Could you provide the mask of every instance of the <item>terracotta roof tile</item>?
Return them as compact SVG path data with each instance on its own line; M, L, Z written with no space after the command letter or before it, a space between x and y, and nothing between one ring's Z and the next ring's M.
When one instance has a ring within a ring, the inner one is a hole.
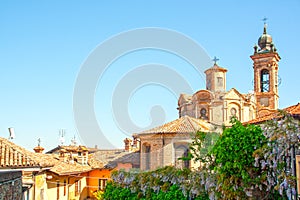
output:
M83 165L76 163L78 162L71 163L67 163L60 160L57 160L55 164L49 171L53 172L59 175L63 175L74 174L85 172L92 170L92 167L88 165Z
M52 149L45 153L48 154L53 153L57 153L61 150L66 150L68 152L76 152L84 150L85 151L89 151L89 148L86 147L81 145L77 146L78 145L60 145Z
M0 138L0 168L15 168L36 167L50 167L54 165L56 160L52 157L48 155L31 152L23 148L4 138Z
M223 68L219 66L215 63L214 66L213 66L210 68L206 70L205 69L205 73L212 70L215 71L220 71L227 72L227 69Z
M37 153L31 152L19 146L4 138L0 138L0 168L10 168L19 169L31 167L41 167L50 168L49 171L53 172L59 175L75 174L89 171L93 169L93 167L101 168L103 165L99 166L99 163L92 165L82 165L76 162L65 162L59 159L58 154L47 154ZM80 149L86 151L85 147Z
M108 164L108 163L125 155L125 154L129 154L123 149L111 149L109 150L98 150L98 151L94 153L89 155L90 157L88 158L90 158L98 163L100 163L104 166Z
M138 135L145 134L166 133L191 133L195 132L199 130L204 131L209 131L213 129L213 125L201 119L198 119L187 116L184 116L180 118L165 124L161 126L156 127L149 130L144 131L140 133L138 133Z
M278 111L275 111L271 113L264 116L260 117L257 118L244 123L245 124L256 124L264 122L275 118L280 118L284 116ZM283 110L294 117L300 118L300 103L297 104L289 107L283 109Z
M140 153L138 152L127 152L123 154L121 155L123 156L118 157L115 159L108 162L105 166L105 168L113 169L113 168L117 167L117 164L120 163L130 163L134 166L132 167L139 167L140 163Z

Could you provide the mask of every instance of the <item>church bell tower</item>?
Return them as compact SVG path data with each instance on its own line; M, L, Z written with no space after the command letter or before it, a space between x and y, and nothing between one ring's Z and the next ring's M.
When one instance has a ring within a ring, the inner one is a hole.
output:
M258 46L254 45L254 54L250 56L253 61L254 77L254 93L256 98L257 108L257 116L259 117L269 113L271 111L278 109L278 102L279 98L278 91L278 86L279 82L278 77L278 64L280 57L274 44L272 41L272 37L267 33L267 26L265 22L263 33L258 40Z

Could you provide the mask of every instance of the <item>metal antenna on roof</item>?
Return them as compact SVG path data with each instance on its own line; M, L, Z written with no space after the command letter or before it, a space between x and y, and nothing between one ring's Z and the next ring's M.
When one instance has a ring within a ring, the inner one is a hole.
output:
M76 146L77 144L75 134L74 136L71 140L71 144L72 146Z
M15 134L14 129L15 128L11 127L7 129L9 130L9 135L8 139L11 140L15 138Z
M63 145L65 141L64 137L66 133L65 130L66 129L60 129L59 132L59 137L60 135L59 141L61 145Z

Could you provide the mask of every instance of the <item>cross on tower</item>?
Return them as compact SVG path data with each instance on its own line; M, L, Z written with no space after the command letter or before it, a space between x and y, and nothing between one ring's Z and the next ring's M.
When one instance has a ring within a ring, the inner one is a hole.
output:
M215 55L214 58L211 60L214 61L215 66L218 60L219 62L219 60Z
M38 138L38 145L39 147L41 143L41 139L39 138Z
M265 22L263 23L266 24L266 23L268 19L268 18L265 17L261 20Z

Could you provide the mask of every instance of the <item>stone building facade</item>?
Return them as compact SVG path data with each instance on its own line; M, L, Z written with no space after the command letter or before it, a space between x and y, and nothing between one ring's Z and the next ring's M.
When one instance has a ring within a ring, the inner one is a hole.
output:
M191 141L191 134L199 130L207 132L215 130L214 126L204 120L200 119L193 118L188 116L184 116L180 118L170 122L163 125L143 132L138 134L134 135L134 138L139 140L141 145L140 148L140 170L153 170L165 166L175 166L179 168L187 167L194 169L200 166L198 162L198 164L192 161L185 161L177 159L187 155Z
M253 67L254 85L253 92L246 94L240 93L237 89L233 88L227 91L226 86L226 77L227 69L220 67L217 63L217 58L214 59L214 65L205 71L206 77L206 88L198 91L192 95L186 94L181 94L178 100L179 119L173 121L158 127L134 135L134 138L138 138L140 143L140 166L141 170L151 170L168 165L174 165L180 167L187 167L194 168L198 166L192 166L193 162L187 163L180 163L179 158L186 154L188 150L188 146L191 141L191 134L199 130L211 131L208 125L206 129L201 128L201 124L205 123L210 125L220 127L221 125L230 126L230 119L234 116L242 122L254 120L258 117L262 117L271 113L278 109L278 101L279 97L278 90L278 86L280 82L278 76L278 64L280 57L273 43L272 38L267 32L267 27L265 23L262 35L258 38L258 46L254 45L254 53L250 56L253 61Z
M206 77L206 89L200 90L192 95L185 94L181 94L178 101L178 105L179 117L187 115L196 118L205 119L211 123L220 125L223 124L227 126L232 116L237 117L242 122L246 122L269 113L278 109L278 98L279 100L278 89L279 82L278 75L278 64L280 57L272 41L272 37L267 34L267 29L265 23L263 34L259 37L258 42L259 47L255 45L254 48L254 54L250 56L253 61L254 86L253 93L243 94L234 88L233 88L228 91L226 89L226 75L227 69L218 66L215 58L215 62L213 66L205 71Z

